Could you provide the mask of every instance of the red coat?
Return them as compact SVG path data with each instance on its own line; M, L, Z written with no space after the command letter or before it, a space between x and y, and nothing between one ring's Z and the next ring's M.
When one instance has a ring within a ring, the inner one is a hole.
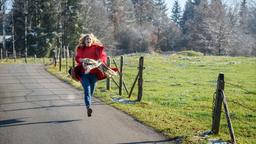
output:
M107 59L107 55L105 51L103 46L96 45L92 45L89 47L84 46L82 47L78 47L76 51L76 54L75 59L77 63L76 69L75 71L80 73L79 76L79 80L81 80L80 78L80 74L83 73L84 73L84 68L83 70L82 64L79 60L84 58L88 58L96 60L100 60L99 59L104 63L106 63ZM99 69L95 68L90 71L90 74L96 74L98 79L98 80L102 80L102 79L106 78L105 74L100 71Z

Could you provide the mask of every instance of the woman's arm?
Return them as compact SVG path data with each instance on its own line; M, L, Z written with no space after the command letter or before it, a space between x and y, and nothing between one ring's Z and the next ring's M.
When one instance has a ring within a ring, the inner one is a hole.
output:
M101 58L102 62L106 64L107 62L107 53L103 50L101 54Z
M102 46L99 46L97 49L97 53L96 53L98 57L98 59L99 59L104 63L108 62L107 61L107 55L104 49L106 49Z

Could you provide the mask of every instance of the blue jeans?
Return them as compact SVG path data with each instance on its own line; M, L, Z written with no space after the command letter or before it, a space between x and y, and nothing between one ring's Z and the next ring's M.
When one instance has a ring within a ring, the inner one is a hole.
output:
M92 102L92 97L94 93L95 88L96 86L97 78L96 74L82 74L81 77L82 81L81 81L84 91L84 99L86 107L89 108L91 106Z

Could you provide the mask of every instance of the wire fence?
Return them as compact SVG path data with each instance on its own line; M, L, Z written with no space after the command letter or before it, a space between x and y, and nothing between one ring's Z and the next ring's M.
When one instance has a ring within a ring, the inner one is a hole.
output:
M121 96L125 95L129 98L131 98L132 95L136 95L137 92L137 101L141 101L143 93L143 77L144 61L144 57L139 57L139 59L136 63L134 60L135 59L125 59L124 56L120 56L119 58L112 58L108 57L108 65L114 65L115 68L118 68L118 77L111 78L108 78L106 85L107 89L110 90L111 82L111 81L114 82L115 86L117 86L118 90L118 94ZM137 82L137 90L134 90L135 87ZM119 64L118 62L119 60Z
M229 89L233 87L241 89L247 93L250 91L246 89L239 85L224 81L224 74L220 73L217 82L217 86L216 90L213 95L212 115L212 133L215 134L219 134L221 116L221 112L224 112L226 117L228 127L231 140L231 143L236 144L236 139L234 130L232 125L231 120L232 119L236 121L234 124L237 128L240 127L236 120L241 121L239 122L243 124L246 123L247 125L251 125L250 121L248 118L247 121L243 120L240 119L242 118L231 116L234 115L237 111L241 111L240 108L245 109L243 110L242 110L244 114L253 112L254 114L256 111L256 109L251 106L242 103L241 100L233 97L229 96L229 100L228 98L224 93L224 89L225 83L226 85ZM232 110L231 108L232 113L230 113L228 107L228 102L230 106L231 104L232 106ZM253 120L253 114L249 114L248 117L249 119L249 115ZM222 108L222 104L224 108L223 110Z

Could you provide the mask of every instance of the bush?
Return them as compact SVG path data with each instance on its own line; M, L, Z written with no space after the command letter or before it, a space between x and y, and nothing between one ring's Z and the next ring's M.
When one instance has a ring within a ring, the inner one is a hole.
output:
M177 55L192 56L203 56L204 54L200 52L192 51L180 51L182 52L177 52Z

